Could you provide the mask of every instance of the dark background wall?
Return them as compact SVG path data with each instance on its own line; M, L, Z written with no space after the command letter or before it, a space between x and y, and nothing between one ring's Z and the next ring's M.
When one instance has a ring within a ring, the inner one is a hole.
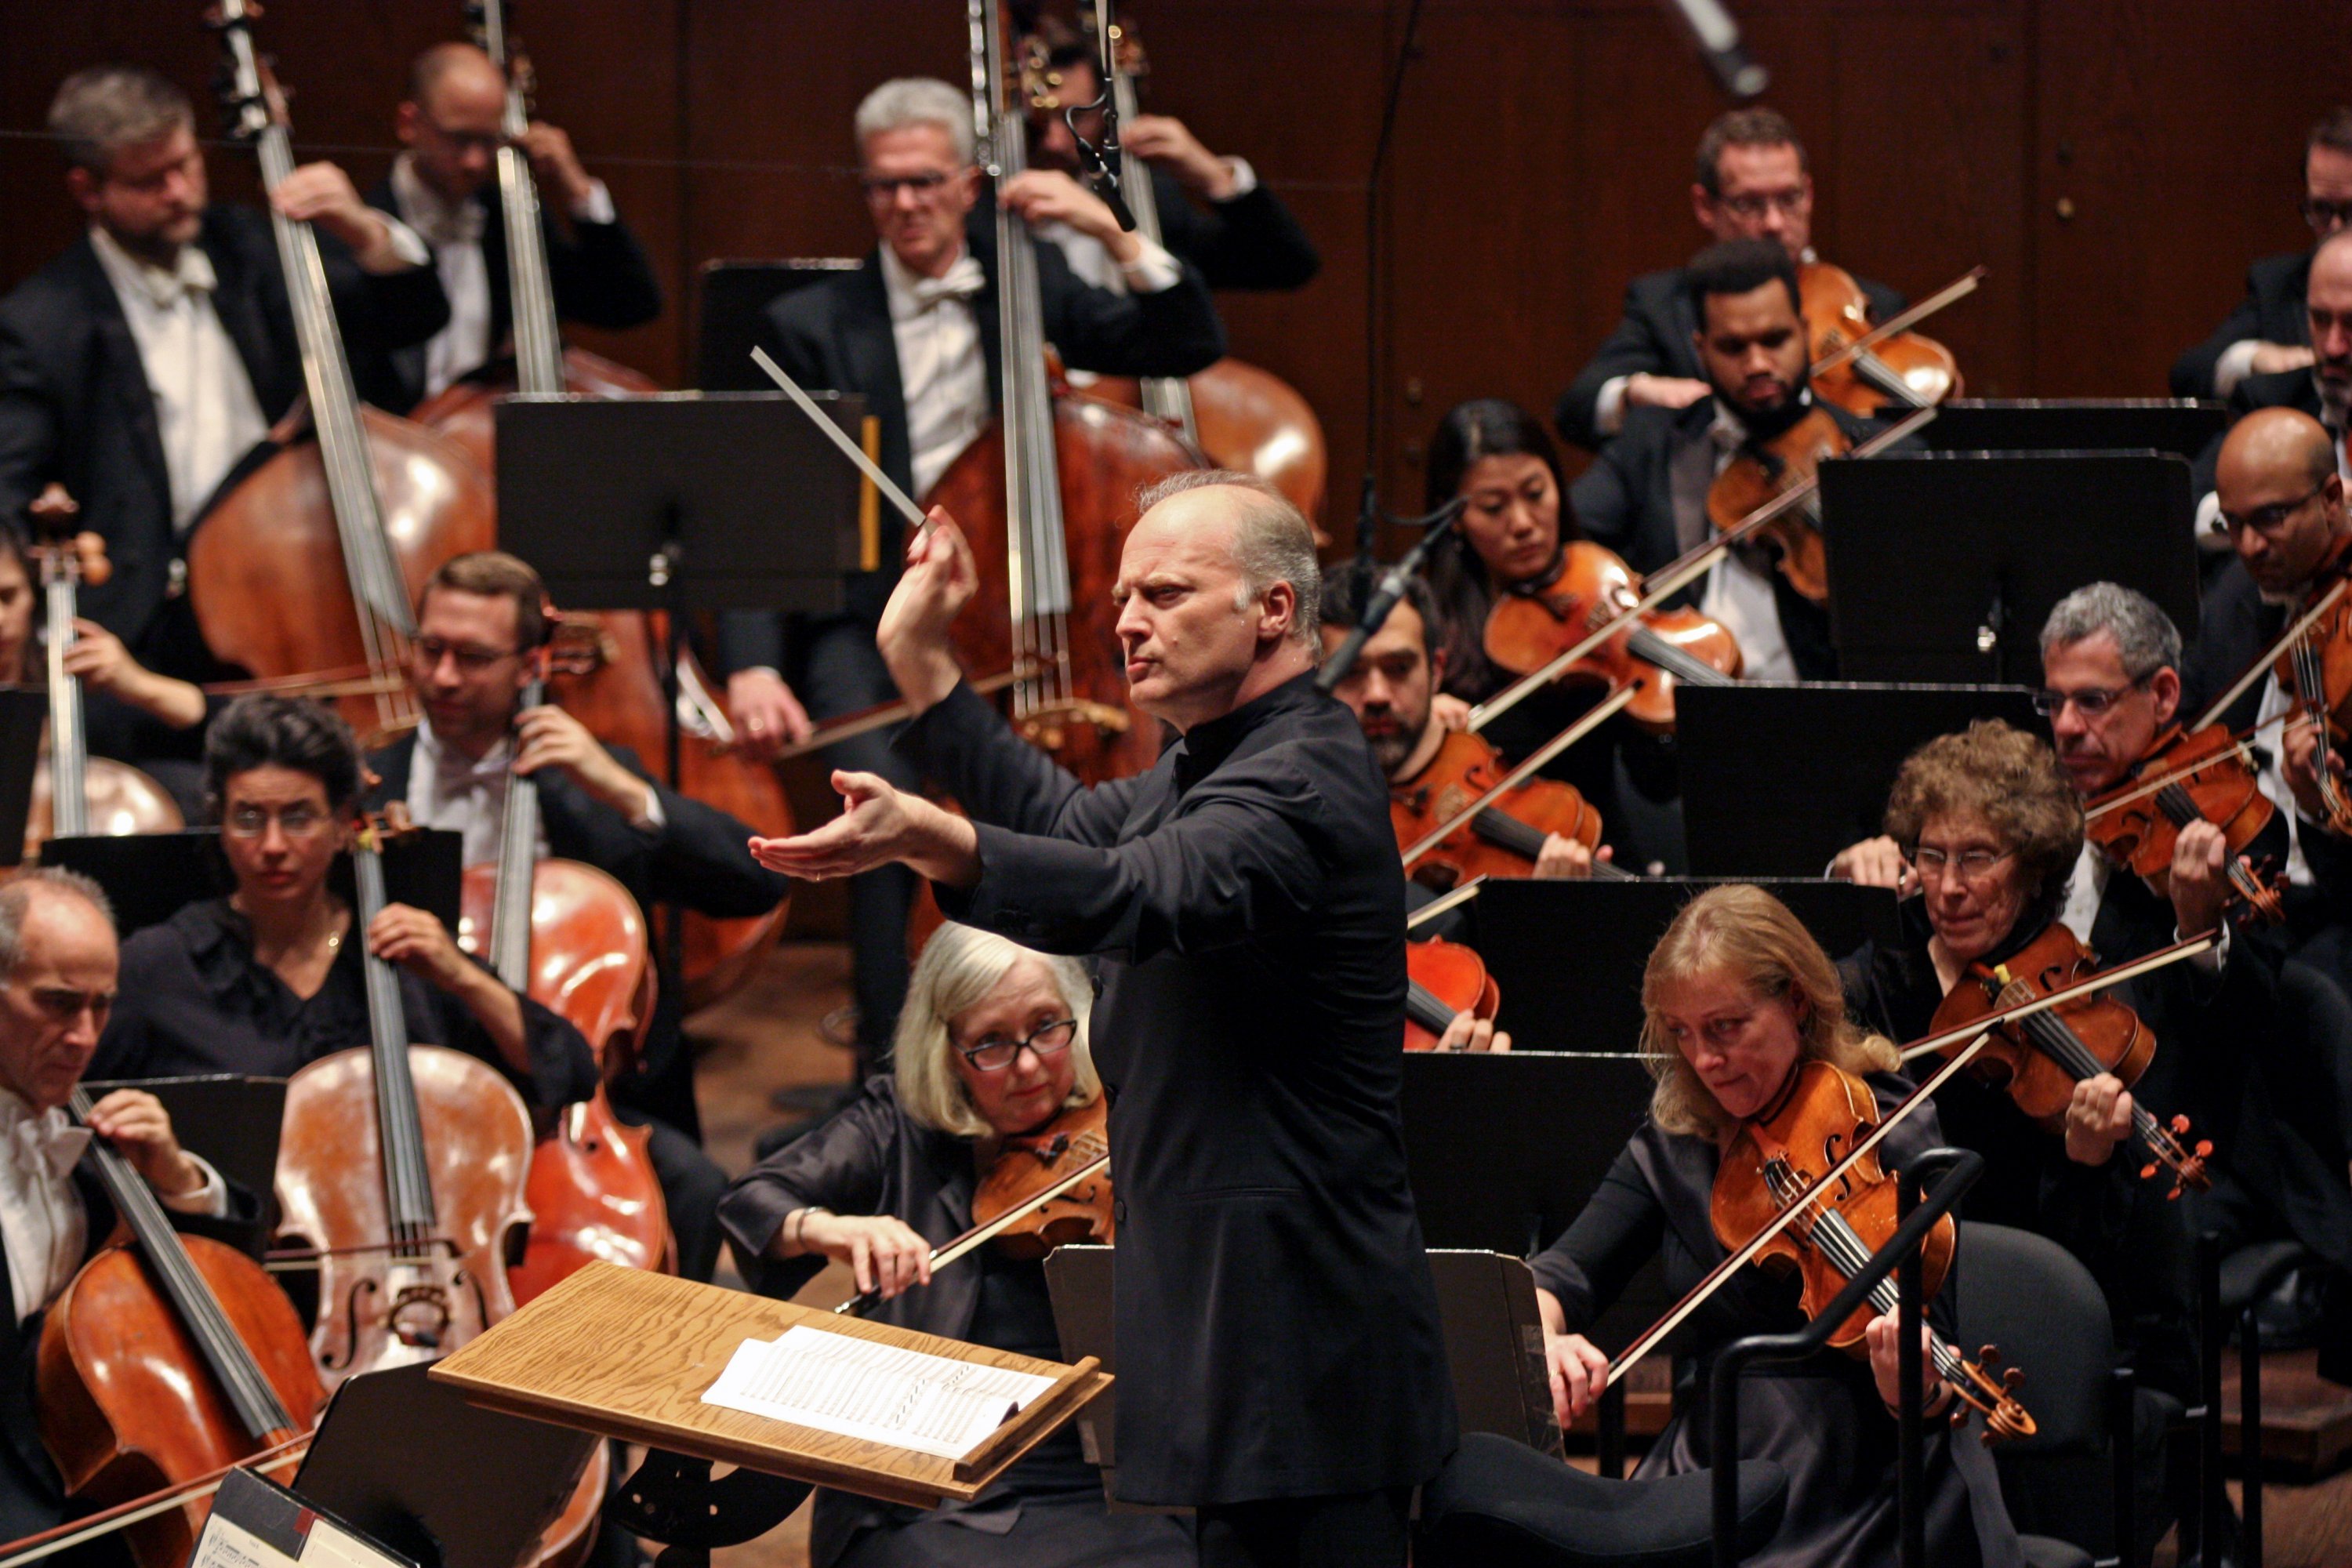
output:
M2328 104L2352 96L2352 7L2311 0L1740 0L1736 5L1815 159L1818 243L1825 258L1921 295L1980 262L1990 282L1936 323L1979 395L2162 395L2165 366L2230 308L2249 258L2308 243L2294 210L2302 133ZM1418 440L1454 399L1495 393L1544 407L1612 322L1626 278L1684 258L1697 241L1685 198L1692 143L1719 103L1676 32L1649 0L1427 0L1381 204L1378 447L1391 506L1418 504ZM965 81L963 8L953 0L522 0L518 26L539 63L543 115L567 128L655 254L675 308L648 329L584 341L676 384L691 359L695 270L709 258L856 254L871 239L848 173L848 117L861 92L887 75L921 71ZM1148 104L1184 117L1215 150L1244 153L1298 213L1325 252L1324 275L1301 295L1225 300L1235 351L1297 384L1325 418L1340 537L1365 453L1366 184L1387 68L1401 37L1408 0L1138 0L1129 10L1156 67ZM111 58L144 58L204 93L215 61L194 0L111 0L104 5L16 6L0 63L0 287L28 273L75 233L51 152L36 136L51 89L68 69ZM457 0L278 0L262 26L289 85L302 153L341 159L365 185L383 172L406 58L463 26ZM215 150L215 189L249 194L249 159Z

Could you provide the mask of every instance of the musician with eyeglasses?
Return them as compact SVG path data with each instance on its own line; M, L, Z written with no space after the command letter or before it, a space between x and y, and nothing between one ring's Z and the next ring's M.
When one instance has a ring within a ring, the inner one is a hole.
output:
M587 1043L569 1023L509 988L488 968L464 953L437 915L393 902L362 931L349 900L331 885L330 871L349 841L362 787L360 753L350 728L329 709L306 700L257 693L235 701L212 724L205 741L205 793L233 888L227 896L197 900L124 942L119 994L89 1076L108 1079L222 1073L285 1077L314 1059L370 1042L362 951L394 964L409 1041L466 1050L500 1070L532 1106L550 1110L590 1096L597 1079Z
M1683 410L1708 395L1709 387L1692 345L1698 323L1683 268L1673 268L1639 276L1627 287L1622 321L1554 405L1554 424L1565 439L1597 451L1623 430L1628 412L1643 407ZM1777 242L1798 267L1817 258L1811 244L1814 191L1807 153L1790 120L1773 110L1759 107L1727 111L1709 124L1699 142L1689 195L1694 218L1712 243L1760 238ZM1856 279L1867 297L1872 321L1883 322L1906 308L1904 295L1885 285Z

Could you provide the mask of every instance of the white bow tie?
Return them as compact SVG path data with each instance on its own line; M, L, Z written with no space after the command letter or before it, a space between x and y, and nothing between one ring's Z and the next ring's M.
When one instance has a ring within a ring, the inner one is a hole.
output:
M158 309L170 309L186 293L213 293L217 286L216 275L207 255L194 244L182 247L173 268L167 269L142 263L136 272L141 285Z
M985 274L975 258L968 254L959 258L943 276L934 279L925 278L913 280L910 292L919 310L929 310L946 300L968 300L981 292L985 286Z
M26 1114L7 1129L7 1135L24 1154L20 1165L44 1165L52 1176L61 1178L70 1173L89 1146L93 1135L89 1129L74 1124L62 1108L55 1108L37 1115Z

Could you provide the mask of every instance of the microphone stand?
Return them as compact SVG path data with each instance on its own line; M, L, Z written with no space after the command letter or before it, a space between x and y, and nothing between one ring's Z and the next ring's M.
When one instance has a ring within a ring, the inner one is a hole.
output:
M1466 510L1467 498L1456 497L1432 513L1414 519L1389 517L1393 526L1423 530L1420 538L1383 576L1376 592L1364 604L1356 625L1325 660L1314 681L1318 691L1328 695L1346 678L1368 640L1377 634L1434 546ZM1371 496L1368 482L1367 501Z

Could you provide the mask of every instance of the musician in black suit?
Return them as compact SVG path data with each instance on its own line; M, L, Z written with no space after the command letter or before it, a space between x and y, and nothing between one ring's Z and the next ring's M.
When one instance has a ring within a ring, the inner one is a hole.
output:
M109 66L79 72L59 87L47 121L67 158L66 188L90 221L88 234L0 302L0 516L16 519L47 482L60 481L81 506L82 525L104 536L114 574L81 595L81 608L158 674L203 680L216 673L180 590L185 541L211 501L256 454L302 389L300 356L269 222L259 211L208 203L205 170L186 96L144 68ZM427 337L446 321L446 304L417 237L363 205L341 169L323 162L300 167L271 195L277 211L317 227L338 320L355 363ZM92 750L128 758L195 755L194 731L177 737L108 700L94 700L89 716Z
M1705 374L1690 346L1697 323L1682 268L1644 274L1629 284L1622 321L1555 405L1554 422L1563 437L1596 451L1621 433L1631 412L1641 408L1684 409L1707 394ZM1739 239L1773 239L1800 265L1816 259L1809 237L1814 192L1807 155L1789 120L1773 110L1759 108L1727 111L1709 125L1699 142L1691 201L1698 226L1718 243ZM1883 322L1906 307L1903 295L1886 286L1858 278L1874 322Z
M1181 121L1167 115L1139 114L1118 125L1119 142L1149 166L1162 240L1171 251L1196 268L1213 290L1292 290L1305 287L1319 271L1320 255L1292 213L1259 179L1246 159L1213 153ZM1029 124L1033 164L1085 177L1078 136L1100 149L1104 140L1104 110L1087 108L1103 94L1095 49L1055 18L1043 18L1038 32L1051 39L1047 65L1058 77L1047 103L1033 103ZM1074 273L1089 284L1117 289L1123 283L1099 242L1063 225L1040 234L1061 248ZM1075 110L1076 131L1065 115L1065 110Z
M880 429L879 463L909 496L922 497L983 426L999 396L995 240L973 159L970 99L940 81L907 78L882 84L859 105L856 124L868 207L881 242L864 268L792 294L770 308L761 332L769 352L802 385L862 394ZM1224 337L1198 272L1118 226L1106 206L1063 174L1033 169L1008 184L997 197L1035 226L1057 221L1094 236L1120 264L1129 289L1121 295L1076 281L1055 247L1034 241L1045 335L1073 367L1128 375L1185 375L1222 355ZM875 622L896 573L900 522L886 510L880 541L885 571L852 574L845 615L814 619L741 612L722 617L720 640L730 715L749 753L758 757L807 735L811 721L893 700L897 695L872 646ZM906 979L904 936L913 879L887 868L851 884L852 940L862 1071L871 1073L886 1053ZM834 764L915 782L881 732L841 742L826 753Z
M1434 1295L1406 1176L1398 1113L1404 997L1403 881L1380 776L1353 714L1313 688L1318 570L1306 520L1263 480L1206 469L1179 474L1145 491L1115 588L1132 702L1181 732L1148 774L1085 789L961 684L949 628L977 587L971 554L954 523L935 510L881 621L881 648L916 717L902 743L972 815L961 818L872 774L843 777L849 812L807 836L753 844L762 862L796 876L841 876L895 860L930 877L948 915L1046 952L1096 954L1102 979L1096 1058L1112 1095L1109 1136L1117 1155L1118 1494L1127 1500L1196 1507L1202 1563L1402 1564L1410 1489L1433 1475L1456 1438Z
M1571 509L1584 534L1622 556L1636 572L1650 573L1712 536L1706 499L1714 480L1748 444L1770 441L1816 407L1810 385L1807 336L1799 306L1795 267L1783 247L1766 240L1739 240L1708 247L1684 270L1692 315L1704 325L1691 336L1690 350L1704 372L1706 394L1683 408L1641 407L1629 414L1623 431L1570 488ZM1742 652L1746 678L1771 680L1833 679L1835 672L1827 611L1793 590L1759 545L1740 549L1708 573L1696 595L1700 608L1731 630ZM1871 424L1826 403L1819 405L1851 440L1868 433Z
M47 868L26 871L0 888L0 1373L6 1393L0 1400L0 1539L12 1541L60 1524L75 1510L40 1437L35 1368L47 1310L115 1228L113 1207L83 1154L93 1134L76 1126L64 1107L90 1063L116 991L119 955L110 907L97 885L74 873ZM116 1089L92 1106L89 1127L116 1146L154 1189L175 1224L214 1227L225 1241L260 1217L254 1194L228 1184L207 1163L180 1148L163 1104L142 1090Z
M402 799L420 826L460 831L467 865L497 863L509 777L518 773L537 780L546 854L598 867L620 880L648 915L657 904L676 904L723 919L765 915L788 895L788 881L749 862L743 847L754 830L726 813L655 782L633 752L604 746L562 708L548 704L518 712L531 651L544 640L543 591L535 570L502 552L457 556L437 570L420 595L409 680L424 712L415 732L369 756L375 802ZM719 1243L713 1213L725 1176L699 1148L690 1054L681 1031L683 977L665 972L642 1063L613 1085L613 1099L628 1121L650 1127L649 1152L663 1184L686 1275L709 1279Z
M2181 355L2170 371L2170 391L2178 398L2227 399L2250 378L2304 369L2312 363L2311 342L2305 319L2305 289L2313 257L2306 252L2269 257L2257 261L2248 269L2246 295L2209 339ZM2301 214L2321 241L2342 229L2352 217L2352 108L2338 108L2314 127L2306 141Z
M375 374L399 389L386 405L401 412L505 356L513 320L504 216L495 174L507 82L487 54L471 44L451 42L427 49L412 65L408 97L398 108L395 131L405 150L368 197L373 205L404 221L430 246L451 313L448 324L425 342L394 351ZM541 201L541 225L557 316L592 327L619 331L651 321L662 311L662 294L642 245L619 217L607 186L587 174L563 130L534 120L519 142L530 158Z
M2340 228L2322 238L2308 259L2304 296L2298 305L2305 342L2303 366L2242 379L2228 395L2234 423L2260 408L2294 409L2322 423L2334 441L2339 470L2352 474L2344 448L2346 429L2352 421L2352 228ZM2227 551L2231 545L2217 518L2216 469L2224 437L2216 437L2192 465L2192 494L2199 498L2196 521L2199 542L2210 550Z

